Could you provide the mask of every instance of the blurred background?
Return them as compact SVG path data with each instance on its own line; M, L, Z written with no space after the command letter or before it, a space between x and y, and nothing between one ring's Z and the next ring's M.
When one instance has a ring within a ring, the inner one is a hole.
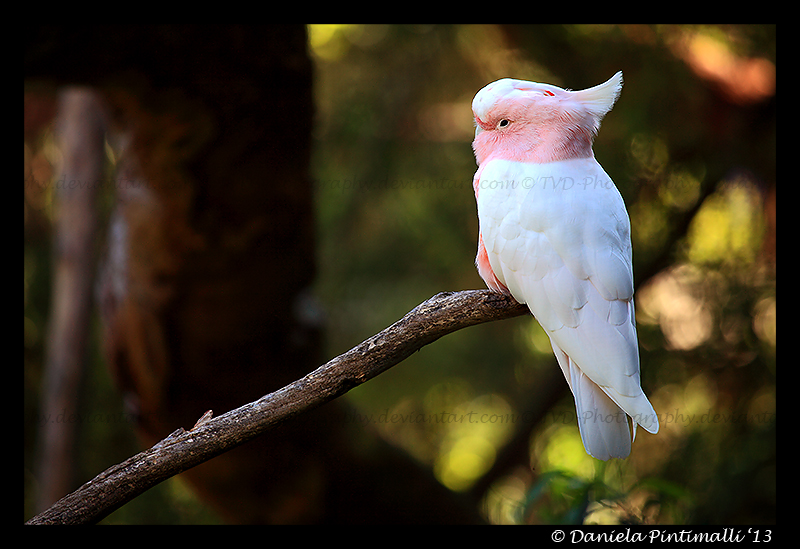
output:
M659 415L662 430L655 436L639 430L629 460L603 463L585 454L576 424L574 404L545 334L531 316L473 327L445 337L346 396L347 409L337 410L332 420L375 435L431 473L439 485L474 502L482 520L492 523L569 523L743 524L775 522L776 226L775 27L723 25L581 25L557 26L431 25L309 25L306 30L313 77L313 117L310 169L314 211L316 275L309 300L323 327L322 362L346 351L395 321L434 293L484 287L473 265L478 225L471 182L476 166L470 145L474 132L470 104L476 92L490 82L507 76L579 89L597 85L622 69L625 81L620 100L603 121L594 153L623 195L631 218L643 387ZM38 481L35 465L46 338L52 305L53 181L60 154L53 140L53 96L35 95L26 82L26 129L34 112L43 120L25 139L24 270L25 519L33 515ZM102 354L100 320L92 314L79 410L113 420L75 421L74 488L141 449ZM111 523L192 523L224 520L177 477L159 485L105 519ZM100 225L107 224L114 197L103 195L98 202ZM376 491L359 497L390 499L392 494Z

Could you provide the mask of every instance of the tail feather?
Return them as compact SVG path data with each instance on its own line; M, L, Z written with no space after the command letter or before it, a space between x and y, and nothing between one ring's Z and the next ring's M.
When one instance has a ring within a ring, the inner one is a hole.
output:
M597 385L586 376L569 356L553 343L555 354L574 396L581 439L587 452L593 457L606 461L611 458L627 458L631 451L632 435L627 414ZM633 436L635 436L636 423L634 421Z

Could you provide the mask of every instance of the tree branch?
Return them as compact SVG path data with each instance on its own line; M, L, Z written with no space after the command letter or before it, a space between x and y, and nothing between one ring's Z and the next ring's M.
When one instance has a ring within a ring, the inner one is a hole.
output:
M30 520L27 524L76 524L95 523L158 483L236 447L304 412L323 405L394 366L424 346L454 331L485 322L507 319L528 313L527 307L519 304L510 297L484 290L439 293L415 308L394 324L300 379L256 401L209 420L201 421L188 432L181 428L154 446L105 471Z

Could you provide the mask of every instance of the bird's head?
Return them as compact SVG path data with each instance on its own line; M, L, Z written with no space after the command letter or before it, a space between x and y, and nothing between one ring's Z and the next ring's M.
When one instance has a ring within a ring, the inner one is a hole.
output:
M591 145L603 117L612 108L620 93L622 86L622 73L618 72L605 83L585 90L575 91L566 90L553 85L506 78L491 83L477 93L472 104L473 113L476 125L476 133L473 146L479 165L491 155L500 158L539 163L592 156Z

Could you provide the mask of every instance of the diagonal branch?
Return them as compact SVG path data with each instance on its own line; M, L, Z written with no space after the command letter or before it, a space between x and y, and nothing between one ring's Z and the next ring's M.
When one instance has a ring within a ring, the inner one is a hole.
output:
M209 420L201 421L189 431L179 429L154 446L108 469L30 520L27 524L74 524L95 523L158 483L236 447L302 413L325 404L394 366L424 346L454 331L485 322L507 319L528 313L527 307L519 304L510 297L484 290L439 293L415 308L394 324L300 379L253 402Z

